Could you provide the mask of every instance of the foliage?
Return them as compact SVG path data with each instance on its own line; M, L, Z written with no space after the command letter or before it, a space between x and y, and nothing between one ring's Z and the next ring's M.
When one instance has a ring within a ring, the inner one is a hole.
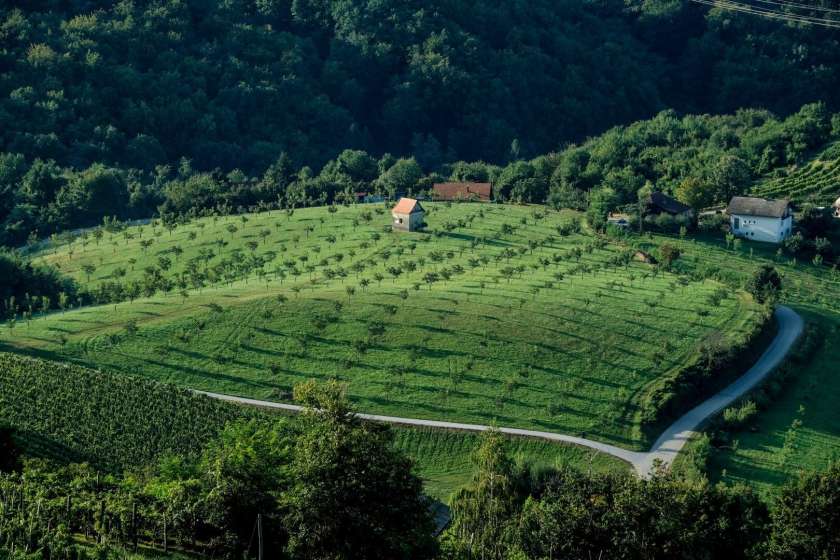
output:
M840 464L835 462L823 472L807 473L785 486L775 503L771 516L771 537L766 546L765 557L775 559L807 558L822 559L830 559L840 553Z
M42 461L27 460L21 474L0 474L0 545L39 551L45 559L75 555L74 533L93 537L98 544L137 548L138 542L159 547L165 553L173 546L211 557L240 558L250 550L254 531L259 529L259 545L268 555L292 558L326 558L350 558L359 550L367 557L429 557L435 550L427 501L422 498L420 480L412 474L412 463L394 448L390 428L360 422L336 392L308 386L305 391L336 395L331 410L342 410L339 416L309 410L293 421L280 417L230 421L198 456L169 455L130 474L107 476L86 464L55 465Z
M751 294L759 303L763 303L767 301L774 301L782 287L782 282L777 270L772 265L763 265L755 271L750 279L745 286L745 290Z
M741 428L754 419L758 412L755 402L751 400L747 400L736 407L730 407L724 410L723 418L728 427L735 429Z
M412 472L412 463L393 448L393 435L389 429L375 424L361 422L349 409L340 386L334 383L319 387L312 382L296 388L296 396L312 408L303 416L304 429L295 442L289 475L293 483L283 497L284 523L290 534L289 551L293 556L303 558L424 558L433 556L435 547L431 537L433 529L426 504L422 497L422 483Z
M27 259L16 253L0 249L0 307L0 317L7 319L13 314L24 312L43 313L58 307L61 299L74 300L77 296L78 290L76 282L62 275L51 266L40 264L34 265Z
M488 459L472 484L452 499L453 523L444 542L451 557L464 558L637 558L707 558L711 557L746 558L765 535L766 510L754 494L742 488L715 487L703 482L691 482L661 473L646 481L620 475L592 475L565 468L538 473L513 469L508 458L490 436L479 450L478 465Z
M0 421L12 426L19 434L26 452L33 455L60 456L69 461L88 462L107 470L121 470L150 464L162 455L173 453L188 456L197 454L205 441L214 437L228 421L249 416L248 412L152 381L128 376L115 376L81 367L0 353Z

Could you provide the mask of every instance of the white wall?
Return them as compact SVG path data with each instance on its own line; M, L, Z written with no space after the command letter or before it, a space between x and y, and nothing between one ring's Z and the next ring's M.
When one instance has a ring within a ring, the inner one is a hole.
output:
M792 225L792 217L783 218L777 218L735 215L730 215L730 225L733 233L737 236L756 241L775 243L779 243L791 235ZM740 223L738 228L736 228L736 217Z

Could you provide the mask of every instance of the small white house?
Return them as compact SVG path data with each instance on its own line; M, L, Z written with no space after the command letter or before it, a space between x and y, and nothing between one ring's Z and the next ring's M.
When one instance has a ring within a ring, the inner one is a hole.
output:
M833 216L836 218L840 218L840 198L838 198L834 203L832 207L833 212Z
M733 197L727 208L732 234L750 240L773 243L780 243L792 234L793 219L789 201L785 200L771 200L749 197Z
M398 202L392 210L393 226L393 230L408 231L415 231L421 228L424 222L424 209L416 199L403 197Z

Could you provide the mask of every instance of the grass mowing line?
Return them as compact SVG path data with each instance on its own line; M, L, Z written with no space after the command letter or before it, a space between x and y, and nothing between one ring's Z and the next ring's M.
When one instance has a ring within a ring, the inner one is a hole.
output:
M651 475L657 466L668 468L688 441L695 434L696 429L764 380L786 356L802 332L803 324L802 318L789 308L782 306L776 310L775 316L779 323L779 331L754 365L725 388L691 409L680 417L661 434L648 452L636 452L584 438L555 433L504 427L495 427L504 434L561 442L589 448L627 462L632 465L638 475L645 478ZM491 426L359 413L359 417L367 420L391 424L473 432L486 432ZM249 406L295 412L301 412L304 407L298 405L284 404L204 391L194 391L215 399Z

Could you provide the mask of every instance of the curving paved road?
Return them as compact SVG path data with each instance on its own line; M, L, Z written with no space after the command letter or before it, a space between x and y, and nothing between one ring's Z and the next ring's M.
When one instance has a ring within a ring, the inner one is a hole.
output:
M688 412L667 428L654 444L649 452L635 452L611 445L583 438L550 432L501 427L496 429L505 434L555 441L587 447L610 455L630 463L640 477L649 477L655 464L660 463L665 467L669 466L697 428L704 422L760 383L785 357L803 330L804 322L798 314L786 306L778 306L774 314L779 324L779 331L768 348L754 365L743 375L724 389ZM486 431L491 427L482 425L365 414L357 414L363 419L394 424L478 432ZM215 399L246 405L296 412L303 410L301 406L193 390L194 393L205 395Z

